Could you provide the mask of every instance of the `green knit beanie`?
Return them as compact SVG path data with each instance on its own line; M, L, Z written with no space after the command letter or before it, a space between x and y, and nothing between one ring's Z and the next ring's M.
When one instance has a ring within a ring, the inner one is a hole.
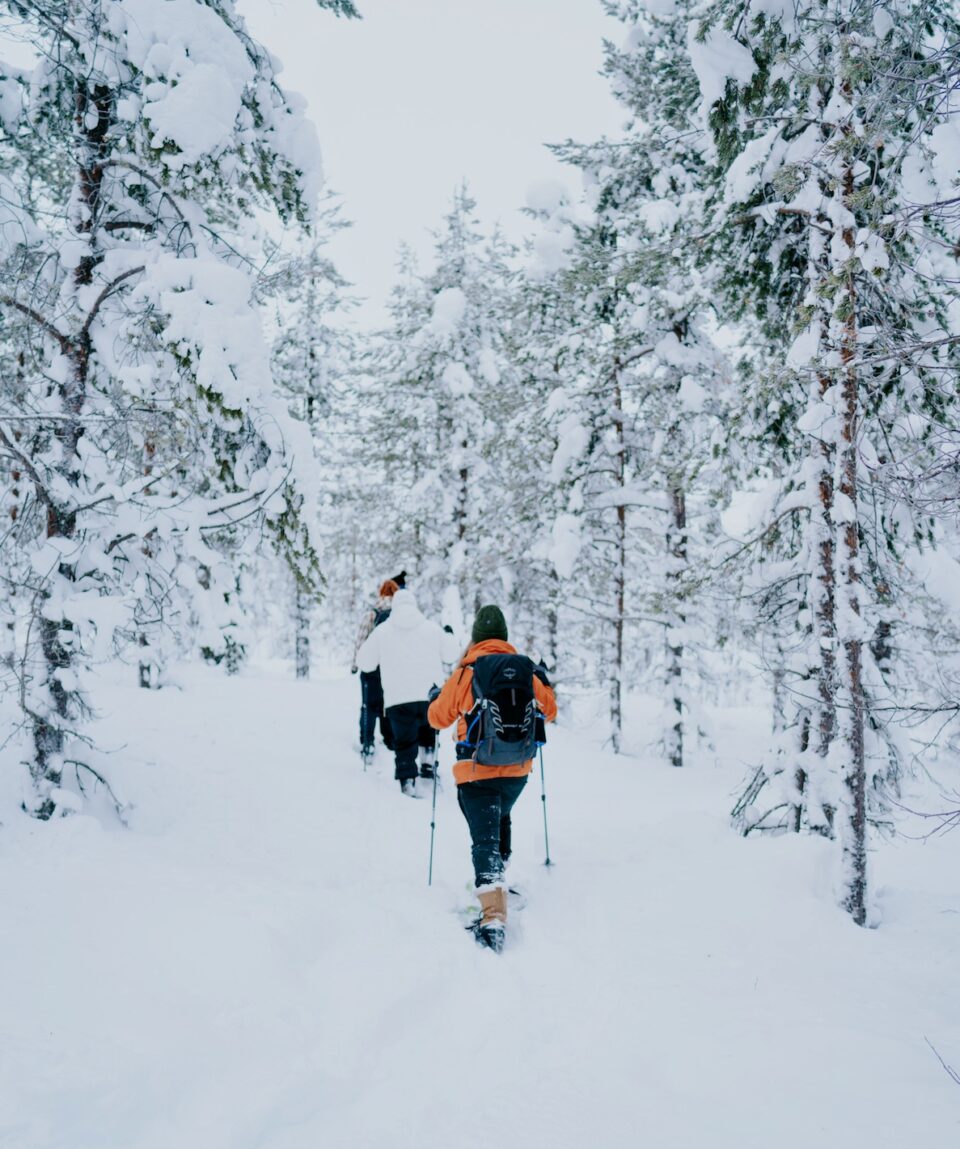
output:
M478 610L472 629L472 643L478 643L490 639L498 639L506 641L508 637L508 631L506 621L500 608L495 605L485 605Z

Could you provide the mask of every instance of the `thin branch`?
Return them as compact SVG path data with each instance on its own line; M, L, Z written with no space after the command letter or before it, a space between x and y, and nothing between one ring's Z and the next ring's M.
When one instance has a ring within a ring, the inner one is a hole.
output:
M140 265L124 272L104 287L96 299L84 323L80 333L81 338L86 337L95 318L101 306L119 287L126 280L144 271L146 266Z
M103 230L110 232L127 229L132 229L151 230L156 228L156 221L152 220L141 221L139 220L112 220L103 224Z
M52 508L53 504L38 472L30 460L16 446L1 426L0 429L0 443L14 456L27 472L33 481L38 497L48 508Z
M924 1040L937 1058L943 1068L954 1083L960 1085L960 1074L947 1063L940 1054L927 1037L925 1035Z
M70 354L72 347L71 340L61 332L38 312L27 305L20 302L10 295L0 296L0 303L14 308L29 317L53 338L57 341L62 352L66 355Z
M102 774L85 762L73 759L67 759L66 764L73 765L76 771L77 783L82 793L86 793L80 778L80 769L84 769L93 776L95 780L104 786L112 801L118 818L123 825L127 824L124 817L125 805L120 801L115 792Z

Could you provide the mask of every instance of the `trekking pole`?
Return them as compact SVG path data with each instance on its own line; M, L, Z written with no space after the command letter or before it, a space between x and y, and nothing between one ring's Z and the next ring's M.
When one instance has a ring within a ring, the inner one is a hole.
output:
M430 847L428 877L428 887L432 886L432 877L436 814L437 785L440 762L440 739L438 734L433 773L433 790L432 795Z
M539 745L540 770L541 778L541 798L543 806L543 813L545 844L545 865L548 866L552 865L549 852L549 845L545 783L543 752L543 744Z

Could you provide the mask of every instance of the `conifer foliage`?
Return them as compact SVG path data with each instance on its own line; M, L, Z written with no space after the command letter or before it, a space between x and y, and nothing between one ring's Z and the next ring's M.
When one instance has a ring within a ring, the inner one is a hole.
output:
M392 327L381 335L370 357L365 442L386 449L386 469L377 512L388 535L392 527L398 554L414 556L425 601L459 627L481 602L481 590L490 596L503 588L498 571L504 551L500 521L510 484L503 476L508 463L499 437L519 397L511 379L510 324L511 248L497 232L484 236L476 220L475 203L466 188L460 188L435 238L435 267L424 275L407 255L392 301Z
M909 205L918 189L932 190L938 134L946 124L944 101L949 81L942 49L957 38L950 7L924 3L893 14L880 5L841 1L754 13L742 3L714 3L692 31L690 50L701 84L715 148L717 212L723 224L712 247L727 316L755 326L765 338L780 396L773 400L786 422L783 458L775 461L785 497L772 503L771 516L799 518L798 547L789 555L798 593L792 597L806 658L793 763L777 773L783 788L773 803L794 824L839 837L843 853L842 901L858 924L866 921L868 786L872 697L884 692L884 661L889 661L897 597L907 589L895 573L904 547L923 545L924 525L900 520L886 497L881 470L892 460L925 454L925 443L947 414L941 380L955 357L949 314L957 275L938 219L917 217ZM747 818L770 817L754 805Z
M293 225L307 225L314 210L318 165L313 132L275 80L270 55L250 38L231 0L42 0L4 3L7 25L28 42L38 62L30 69L3 68L0 145L3 354L18 372L0 413L0 454L17 487L5 541L3 574L12 593L10 672L30 735L31 806L42 818L77 805L80 794L105 782L83 724L94 709L88 672L99 657L136 658L148 683L163 643L194 628L211 654L236 658L236 556L254 534L268 533L310 580L317 563L301 516L307 472L296 474L298 430L271 394L268 354L251 296L259 244L254 215L266 211Z
M602 714L615 752L655 746L669 766L689 766L710 743L704 701L750 689L772 700L772 734L734 806L740 833L808 833L837 842L840 902L858 925L870 921L869 833L884 826L915 752L904 724L957 713L959 628L938 591L959 573L956 530L960 341L957 96L960 20L948 0L812 0L803 4L733 0L601 0L624 34L605 46L604 74L627 119L613 137L555 146L580 190L537 185L528 195L529 241L521 250L484 224L465 184L439 222L428 266L403 248L385 327L365 334L344 321L352 299L322 245L343 224L333 208L317 214L320 156L299 102L278 87L273 59L248 33L232 0L4 0L4 26L33 53L29 67L0 66L0 579L0 704L20 722L26 808L45 819L97 793L122 809L94 740L92 672L102 659L129 661L145 687L161 684L169 658L194 652L235 671L259 631L279 632L301 678L309 675L313 635L348 651L360 607L382 579L404 568L423 608L463 634L482 602L503 603L517 644L545 658L565 700ZM639 693L660 699L661 719L631 724ZM351 0L320 0L334 16L357 17Z

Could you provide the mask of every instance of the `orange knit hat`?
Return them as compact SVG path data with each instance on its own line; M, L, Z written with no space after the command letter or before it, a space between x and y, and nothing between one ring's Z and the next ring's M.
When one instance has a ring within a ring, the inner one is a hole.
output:
M400 589L397 583L392 579L388 579L381 585L378 593L380 597L392 598L395 593Z

